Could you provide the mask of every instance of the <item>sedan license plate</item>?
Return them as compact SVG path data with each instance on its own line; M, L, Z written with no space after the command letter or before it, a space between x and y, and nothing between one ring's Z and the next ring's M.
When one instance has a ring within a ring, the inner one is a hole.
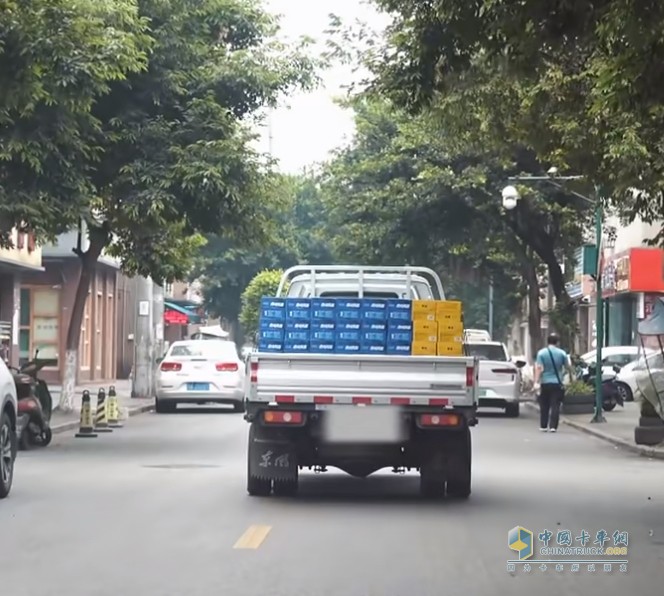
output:
M325 412L323 428L325 441L331 443L395 443L403 440L402 423L400 409L389 406L335 406Z
M209 387L210 387L209 383L187 383L187 390L190 391L209 391Z

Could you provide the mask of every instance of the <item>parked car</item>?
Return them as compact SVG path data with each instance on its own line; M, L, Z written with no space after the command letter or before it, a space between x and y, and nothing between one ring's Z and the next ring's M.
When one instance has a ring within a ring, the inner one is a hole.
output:
M620 372L617 377L617 387L624 401L629 401L633 400L636 389L636 381L633 374L634 368L642 357L653 353L653 350L644 348L639 346L610 346L602 349L602 365L603 375L614 375L614 366L620 367ZM594 365L596 362L596 350L591 351L582 355L581 358L587 365Z
M660 351L647 349L645 355L643 355L637 360L631 362L623 367L617 375L617 379L618 387L626 401L631 401L639 394L644 384L649 384L651 375L656 378L661 375L664 368L663 357Z
M520 369L527 363L524 361L513 362L504 343L491 341L475 341L466 343L467 354L479 359L479 407L503 408L507 416L518 417L520 412L521 378Z
M490 333L486 330L474 329L464 329L464 342L491 342L492 340Z
M245 365L239 356L234 341L199 340L177 341L172 344L161 362L157 376L157 388L156 411L160 413L173 412L179 403L200 404L212 403L233 405L235 410L239 412L244 410L244 397Z
M0 481L0 499L7 497L11 490L13 481L14 467L17 450L17 392L13 376L4 361L0 359Z

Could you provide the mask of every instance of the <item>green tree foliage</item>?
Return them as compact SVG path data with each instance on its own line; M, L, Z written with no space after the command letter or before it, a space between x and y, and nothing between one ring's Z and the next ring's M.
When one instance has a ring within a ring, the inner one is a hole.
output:
M210 237L191 276L200 277L203 283L206 308L212 315L222 317L232 326L236 323L240 314L242 293L253 278L261 271L287 268L300 263L322 264L333 260L325 231L326 222L322 198L315 179L310 175L300 177L280 176L273 187L273 202L268 213L272 224L269 238L248 246L228 239Z
M283 273L283 270L264 270L257 274L247 286L242 295L241 302L242 304L239 319L246 336L254 337L258 330L261 298L265 296L275 296Z
M338 153L323 175L323 187L329 211L329 233L334 239L334 248L340 258L379 264L411 264L426 265L442 270L448 286L457 278L475 269L470 285L494 278L497 287L506 288L512 306L524 289L523 281L534 286L532 302L538 310L539 292L537 269L540 262L546 263L554 280L557 297L565 298L565 280L559 262L563 254L570 253L580 240L583 221L581 207L561 193L545 196L533 191L525 195L519 209L512 213L502 210L500 193L509 176L537 162L531 153L525 150L513 151L510 160L488 150L471 151L440 127L438 121L427 114L412 116L396 108L387 101L360 97L350 103L356 112L357 135L352 145Z
M70 198L54 196L38 188L31 198L33 206L43 202L56 213L76 213L83 221L89 241L84 251L82 242L75 252L81 258L81 273L66 343L66 361L62 408L70 408L82 316L94 265L103 250L119 258L125 271L169 280L187 274L203 234L221 234L236 241L258 241L269 236L270 164L252 149L251 117L263 106L273 104L285 90L312 82L313 65L300 48L289 48L275 41L276 23L251 0L135 0L131 2L71 2L66 5L71 12L72 39L55 34L66 60L78 55L71 65L80 69L81 82L67 79L67 61L53 87L72 85L72 96L90 74L108 79L87 91L87 105L70 107L84 112L85 121L80 129L75 119L64 123L73 127L65 136L77 139L80 132L84 143L64 166L58 147L45 145L33 168L77 170L75 180L84 180L85 202L72 211ZM39 76L41 63L24 65L20 62L11 79L17 87L24 76ZM29 31L17 38L12 57L19 56L37 42ZM138 41L128 35L101 33L116 22L119 28L126 26ZM43 27L43 54L47 54L51 36L48 25ZM98 10L102 19L95 30L85 23ZM128 52L130 59L112 61L103 57ZM2 189L14 201L15 186ZM37 95L35 100L49 106L50 98ZM57 32L59 12L49 24ZM68 96L55 98L67 106Z
M35 231L39 239L51 239L77 222L82 210L96 193L90 175L101 150L98 141L100 131L99 122L92 113L92 107L98 99L108 93L110 86L145 69L151 44L147 31L148 21L140 16L135 1L63 0L6 0L0 4L0 165L0 244L9 245L8 232L17 225Z
M372 54L371 67L376 77L374 87L415 112L427 107L439 116L446 128L473 145L500 147L522 145L534 151L540 161L585 175L590 183L585 190L589 192L594 184L601 186L620 208L630 216L638 214L648 221L664 218L664 158L660 139L664 121L664 90L659 83L664 62L664 6L657 0L596 1L526 0L517 3L506 0L454 0L434 3L415 0L374 0L377 5L391 12L394 18L385 46Z

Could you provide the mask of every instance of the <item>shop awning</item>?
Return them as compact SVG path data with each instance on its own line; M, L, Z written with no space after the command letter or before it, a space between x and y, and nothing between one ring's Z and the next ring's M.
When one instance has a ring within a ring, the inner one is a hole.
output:
M198 314L192 310L168 301L164 301L164 322L173 325L179 325L196 324L200 322L201 318Z

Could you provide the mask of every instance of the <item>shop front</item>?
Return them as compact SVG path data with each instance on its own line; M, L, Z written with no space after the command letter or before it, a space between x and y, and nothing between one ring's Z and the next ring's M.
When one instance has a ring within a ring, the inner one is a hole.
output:
M607 259L602 275L603 294L606 299L606 345L612 346L625 345L637 345L640 341L638 335L638 322L647 317L658 297L664 295L664 250L657 248L632 248Z

